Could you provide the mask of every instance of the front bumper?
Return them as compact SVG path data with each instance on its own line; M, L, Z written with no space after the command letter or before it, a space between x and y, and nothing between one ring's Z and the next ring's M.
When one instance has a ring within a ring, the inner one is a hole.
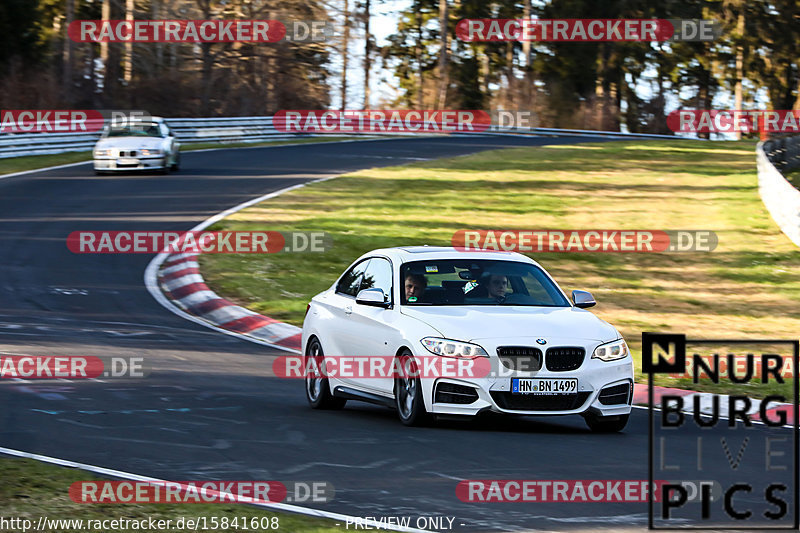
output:
M534 372L513 371L501 365L498 357L490 356L493 371L489 376L480 378L446 377L434 379L421 379L427 411L437 414L473 416L485 411L522 415L560 415L592 413L601 416L616 416L630 413L633 390L633 370L631 355L618 361L606 362L592 358L587 346L586 355L580 367L569 371L550 371L545 368ZM512 378L574 378L578 380L577 392L568 394L544 394L538 395L513 393L511 389ZM467 395L471 388L475 392Z
M127 158L105 157L95 157L93 160L95 170L106 171L147 170L165 169L166 165L167 156L162 155L160 156Z

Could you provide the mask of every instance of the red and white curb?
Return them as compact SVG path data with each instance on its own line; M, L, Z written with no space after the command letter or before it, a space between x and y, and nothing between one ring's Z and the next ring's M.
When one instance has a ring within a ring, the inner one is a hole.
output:
M208 288L200 274L196 254L175 254L167 257L158 273L159 284L165 295L176 305L185 311L220 328L260 340L272 345L299 351L301 343L301 328L272 319L240 306L220 297Z
M265 316L235 304L219 296L208 288L200 273L196 254L172 254L163 250L148 264L144 276L145 286L158 303L172 312L184 318L223 333L289 352L299 353L301 345L301 328ZM330 176L290 187L258 197L233 207L209 218L188 231L201 231L236 212L266 200L310 184L328 180L337 176Z

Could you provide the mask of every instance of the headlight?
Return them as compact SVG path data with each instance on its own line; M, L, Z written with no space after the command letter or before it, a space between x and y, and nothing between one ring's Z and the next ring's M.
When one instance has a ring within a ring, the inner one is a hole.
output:
M111 150L109 149L98 149L94 150L94 156L99 157L104 157L111 156Z
M142 149L141 152L142 156L158 156L163 154L162 150L158 149Z
M430 352L437 355L449 357L473 358L481 356L488 356L485 350L478 345L449 339L430 337L426 337L421 340L422 345Z
M629 350L623 338L615 341L598 346L594 351L592 358L596 358L605 361L611 361L624 358L629 354Z

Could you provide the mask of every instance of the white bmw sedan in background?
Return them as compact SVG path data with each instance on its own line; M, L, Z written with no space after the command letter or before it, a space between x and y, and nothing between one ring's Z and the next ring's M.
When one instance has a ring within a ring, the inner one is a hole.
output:
M146 120L129 125L119 126L106 126L93 151L94 170L98 174L113 171L146 170L156 170L165 172L169 170L178 170L180 162L180 145L164 119L159 117L152 117Z
M432 358L442 362L481 363L491 370L483 375L454 375L432 376L420 371L399 373L392 376L309 371L305 376L306 397L313 408L342 408L347 400L361 400L393 407L405 425L416 425L433 416L473 416L485 411L522 415L582 415L592 431L622 431L630 416L633 387L633 365L629 349L617 330L585 309L596 304L589 292L573 290L571 302L548 273L533 260L518 253L458 251L453 248L423 246L374 250L357 259L329 289L315 296L309 304L302 332L303 361L332 362L338 357L363 356L397 359L419 371Z

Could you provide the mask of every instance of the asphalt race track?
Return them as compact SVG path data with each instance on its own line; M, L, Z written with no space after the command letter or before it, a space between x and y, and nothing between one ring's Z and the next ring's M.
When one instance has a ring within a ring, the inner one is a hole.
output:
M461 479L648 479L647 410L636 409L624 434L600 435L590 433L580 417L553 418L483 419L471 423L447 422L433 428L404 428L391 410L353 402L342 412L312 411L307 407L301 382L266 377L273 356L285 354L187 322L159 305L144 288L143 273L152 255L76 255L64 243L69 232L83 230L186 230L213 214L252 198L299 183L358 169L463 154L500 147L582 142L582 138L469 137L465 138L409 139L183 153L182 171L168 175L94 176L89 164L0 179L0 352L36 355L142 356L150 373L146 379L83 381L0 381L0 446L169 480L323 480L335 485L334 501L310 506L356 516L454 516L457 530L569 530L646 528L647 504L573 503L463 503L456 498L455 487ZM735 476L754 481L767 475L750 465ZM695 435L687 435L670 449L695 450ZM754 494L750 505L759 513L765 504ZM789 437L788 429L764 430Z

